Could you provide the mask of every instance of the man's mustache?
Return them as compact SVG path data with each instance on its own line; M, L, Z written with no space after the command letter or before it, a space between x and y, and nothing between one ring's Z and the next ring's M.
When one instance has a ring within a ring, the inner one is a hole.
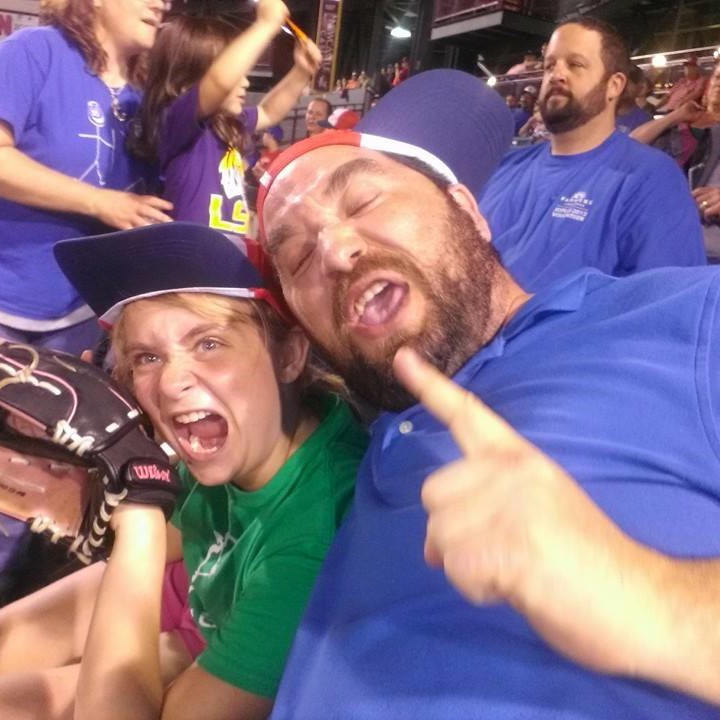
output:
M560 95L568 98L572 97L572 93L568 90L560 86L550 86L544 97L546 100L554 95Z

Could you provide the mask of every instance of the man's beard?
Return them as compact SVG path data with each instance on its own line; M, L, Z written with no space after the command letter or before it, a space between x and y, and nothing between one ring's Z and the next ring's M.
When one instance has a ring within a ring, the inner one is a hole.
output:
M547 92L539 101L540 112L544 123L548 131L553 134L561 134L575 129L584 125L603 111L607 104L606 96L607 84L607 78L603 78L590 90L582 101L577 100L569 91L549 87ZM567 98L567 102L559 107L550 108L549 103L553 96L558 94Z
M437 259L446 263L431 274L422 272L413 262L395 253L376 253L360 258L351 274L339 281L334 290L333 318L341 345L347 351L341 358L320 347L320 353L328 363L338 371L350 389L373 407L386 410L401 411L417 402L395 378L392 368L393 357L401 346L408 345L445 374L453 375L479 347L488 325L494 276L500 265L496 251L480 234L469 215L448 198L446 224L447 252ZM397 271L423 296L426 306L426 315L419 330L411 333L399 333L385 340L380 347L374 348L373 357L367 357L342 328L344 323L343 310L348 289L366 274L379 269ZM417 248L421 253L422 247L419 241Z

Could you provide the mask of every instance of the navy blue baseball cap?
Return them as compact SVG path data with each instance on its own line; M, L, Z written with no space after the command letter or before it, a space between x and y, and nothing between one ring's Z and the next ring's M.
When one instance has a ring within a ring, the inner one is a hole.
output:
M175 292L209 293L232 297L262 300L269 303L285 321L291 322L291 315L274 283L262 250L257 243L241 239L233 242L223 234L204 225L185 222L170 222L88 237L61 241L54 245L55 257L62 271L97 316L101 325L106 328L112 327L127 304L137 300Z
M441 69L424 72L410 77L385 95L360 121L352 130L328 131L296 143L279 155L260 180L257 207L261 230L263 226L262 212L265 200L274 180L285 167L302 155L322 146L333 145L350 145L417 158L436 170L450 181L465 184L476 197L510 146L514 132L513 116L500 95L475 76L456 70Z

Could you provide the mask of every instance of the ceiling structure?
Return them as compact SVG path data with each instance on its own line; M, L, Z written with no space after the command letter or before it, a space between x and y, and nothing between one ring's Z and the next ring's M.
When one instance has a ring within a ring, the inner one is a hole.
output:
M514 3L522 6L525 12L486 11L470 24L452 23L432 23L433 0L343 0L342 18L338 57L338 75L349 75L352 70L373 72L378 66L397 61L404 56L415 58L417 68L448 66L474 71L479 54L490 71L498 73L520 60L526 49L538 50L558 21L591 14L605 19L617 26L628 42L634 55L688 48L720 45L720 0L523 0ZM238 4L237 0L175 0L174 9L187 8L196 11L233 13L244 22L250 22L255 13L255 3L250 1ZM294 19L313 34L317 23L318 0L286 0ZM413 32L412 39L400 40L390 37L390 30L398 24ZM272 62L275 75L284 70L290 61L286 42L285 50L277 54L282 60ZM455 0L457 7L466 7L473 4L465 0ZM439 0L447 6L454 0ZM494 5L510 4L498 1Z

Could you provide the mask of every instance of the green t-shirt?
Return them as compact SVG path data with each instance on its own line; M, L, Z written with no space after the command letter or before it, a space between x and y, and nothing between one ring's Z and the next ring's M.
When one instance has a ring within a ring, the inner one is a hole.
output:
M367 446L367 435L344 403L335 397L323 399L324 420L264 488L249 493L232 484L210 487L199 485L184 466L180 468L183 490L172 520L182 532L184 560L190 580L189 600L195 622L208 643L198 659L199 665L218 678L247 691L267 697L274 697L298 623L325 555L352 498L357 468Z

